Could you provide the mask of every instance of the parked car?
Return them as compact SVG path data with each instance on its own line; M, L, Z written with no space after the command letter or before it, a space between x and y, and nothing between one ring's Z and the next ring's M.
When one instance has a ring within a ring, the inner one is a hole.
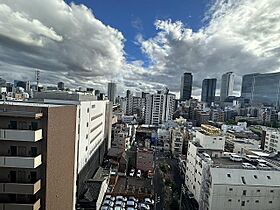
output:
M144 203L150 205L154 205L154 200L149 198L144 198Z
M127 200L127 198L123 196L116 196L116 201L121 201L126 202Z
M125 210L125 208L119 206L115 206L114 209L115 210Z
M153 173L152 170L149 170L148 173L148 178L152 178L153 177Z
M115 201L115 197L111 195L106 195L104 199L104 200L108 200Z
M137 203L138 201L138 199L134 198L136 197L131 196L129 197L128 197L127 201L133 201Z
M125 208L126 205L124 201L120 200L117 200L115 203L116 208L117 206L120 207Z
M259 163L258 166L259 168L264 169L269 169L271 168L267 165L263 163Z
M255 169L257 168L253 165L249 163L242 163L242 167L248 169Z
M139 205L139 209L142 210L150 210L150 206L144 203L140 203Z
M139 179L141 176L141 170L138 170L137 173L136 177L137 176Z
M129 172L129 176L133 177L135 173L135 169L131 169L130 174Z
M100 210L113 210L113 208L108 206L102 206Z
M114 202L110 200L104 200L103 205L104 206L113 207L114 206Z
M138 205L137 204L135 201L128 200L127 203L127 207L137 208Z

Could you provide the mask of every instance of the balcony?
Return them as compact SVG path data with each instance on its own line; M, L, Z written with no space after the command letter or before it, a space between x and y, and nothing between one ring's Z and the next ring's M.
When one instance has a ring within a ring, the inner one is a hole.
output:
M24 168L34 169L36 168L40 165L42 164L42 159L41 155L36 156L38 157L30 157L12 156L0 156L0 167L7 167Z
M29 204L13 203L0 203L0 210L39 210L41 206L41 204L40 199L38 200L34 203Z
M37 193L41 188L41 180L38 180L37 182L33 184L31 183L0 183L0 193L4 193L19 194L33 195Z
M34 130L23 130L5 129L0 129L0 140L15 141L33 142L35 142L41 140L43 137L42 133L42 129L37 130L33 131Z

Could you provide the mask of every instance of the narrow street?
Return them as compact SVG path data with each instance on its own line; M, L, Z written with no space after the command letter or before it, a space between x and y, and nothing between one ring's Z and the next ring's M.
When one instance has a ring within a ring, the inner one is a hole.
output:
M195 206L193 205L193 201L190 200L187 195L184 195L184 193L181 194L181 189L183 182L182 178L180 174L180 170L176 159L166 158L162 152L156 151L155 152L154 162L155 164L155 173L153 183L154 181L155 200L156 204L155 209L158 210L163 210L165 205L164 200L165 202L165 192L163 178L161 175L159 165L160 167L160 163L167 163L170 167L170 172L172 176L174 182L176 186L176 191L179 196L182 195L182 197L181 210L196 210ZM160 201L158 203L158 196Z
M160 156L158 151L155 151L154 159L155 171L154 177L153 180L154 185L155 199L155 210L163 210L164 208L165 203L164 202L165 193L164 190L164 184L160 171L159 164L160 160Z

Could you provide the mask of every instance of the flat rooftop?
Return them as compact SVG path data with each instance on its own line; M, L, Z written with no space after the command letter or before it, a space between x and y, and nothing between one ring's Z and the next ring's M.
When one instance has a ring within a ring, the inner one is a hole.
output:
M5 101L0 101L0 105L18 106L22 106L37 107L47 108L50 107L59 107L64 106L66 105L56 104L46 104L42 103L26 102L17 102L7 101L3 102Z

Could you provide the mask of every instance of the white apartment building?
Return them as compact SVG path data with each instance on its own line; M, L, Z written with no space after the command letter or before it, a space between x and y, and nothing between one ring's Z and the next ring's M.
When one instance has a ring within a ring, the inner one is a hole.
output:
M175 100L175 95L167 93L163 93L159 91L157 94L149 95L146 96L145 118L145 124L159 125L169 120L171 120L174 112Z
M279 152L280 150L280 131L276 129L270 128L268 128L264 131L266 132L265 141L264 150L271 152Z
M193 141L189 142L187 157L185 182L188 189L194 196L199 205L199 210L216 210L220 209L235 210L275 210L280 209L280 184L279 180L280 174L279 170L269 163L260 159L251 160L239 156L235 159L230 157L223 152L225 140L223 136L213 127L203 125L201 130L197 132L196 137Z

